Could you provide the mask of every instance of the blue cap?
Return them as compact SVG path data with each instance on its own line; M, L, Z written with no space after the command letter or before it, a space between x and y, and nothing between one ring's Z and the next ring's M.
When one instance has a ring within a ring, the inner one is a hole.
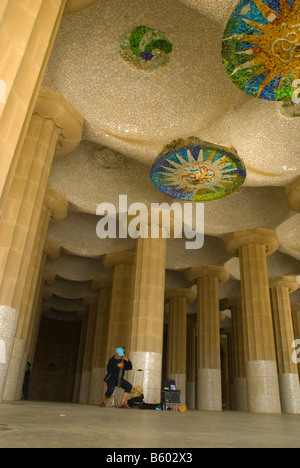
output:
M124 349L122 348L118 348L117 347L116 352L119 356L125 356Z

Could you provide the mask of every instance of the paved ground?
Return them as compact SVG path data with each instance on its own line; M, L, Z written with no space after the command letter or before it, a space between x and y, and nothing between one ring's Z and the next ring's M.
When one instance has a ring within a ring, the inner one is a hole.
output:
M169 411L160 411L108 408L60 403L38 402L16 402L0 404L0 448L129 448L183 448L222 447L234 448L247 447L270 447L300 448L300 415L266 415L224 411L225 412L210 412L188 411L184 413Z

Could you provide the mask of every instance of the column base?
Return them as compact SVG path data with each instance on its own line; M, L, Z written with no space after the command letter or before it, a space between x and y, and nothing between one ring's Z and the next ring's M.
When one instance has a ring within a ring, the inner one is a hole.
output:
M272 361L250 361L246 363L246 374L248 390L248 399L249 411L255 413L281 413L281 409L279 392L279 388L276 362Z
M128 359L132 360L133 370L125 374L132 384L133 386L141 385L143 389L144 399L146 403L156 404L161 402L161 381L162 359L162 355L159 353L139 351L141 352L131 352Z
M221 370L217 369L198 369L198 376L197 399L197 409L199 410L222 411L222 400L221 377Z
M290 373L285 374L280 374L279 377L280 395L282 411L283 413L300 414L300 393L299 378L298 374Z
M0 403L2 400L4 391L10 362L15 339L18 320L19 315L19 311L6 306L0 306Z
M16 338L14 344L11 358L7 376L6 383L3 395L3 401L15 401L16 397L20 375L21 373L24 381L25 372L25 368L21 370L23 359L24 345L24 341Z

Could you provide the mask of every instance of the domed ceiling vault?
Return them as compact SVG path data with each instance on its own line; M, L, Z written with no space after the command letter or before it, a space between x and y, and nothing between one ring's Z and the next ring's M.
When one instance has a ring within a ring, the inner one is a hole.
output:
M158 191L150 181L150 169L163 148L174 140L194 136L211 144L223 146L240 157L247 169L247 176L242 186L231 195L215 200L204 202L205 216L205 239L203 248L194 252L185 250L183 238L167 243L167 284L178 284L178 274L184 284L183 269L203 263L224 264L232 273L232 279L220 294L230 295L230 283L234 292L237 284L236 262L228 257L224 249L222 239L230 232L240 229L263 227L276 230L281 242L276 262L269 262L269 274L296 274L299 263L299 215L289 209L284 188L300 175L299 157L300 137L298 118L288 118L282 113L283 103L259 99L242 91L229 77L222 62L222 42L225 29L230 17L239 3L235 0L152 0L148 2L141 0L100 0L89 4L88 8L65 15L62 20L45 76L43 86L58 89L84 117L85 122L82 142L73 153L55 159L48 184L70 202L68 216L63 222L49 227L48 238L62 248L60 259L47 262L46 268L56 275L57 281L51 293L67 300L76 299L87 294L87 282L112 274L101 265L105 253L121 250L134 250L135 240L99 239L96 235L97 216L96 209L100 203L112 203L118 209L119 195L126 195L128 203L174 203L173 199ZM262 2L277 13L285 0L251 0L243 2L241 14L245 17L256 8L262 12ZM82 285L72 297L72 288L63 281L74 281ZM54 308L61 301L53 300L51 304Z

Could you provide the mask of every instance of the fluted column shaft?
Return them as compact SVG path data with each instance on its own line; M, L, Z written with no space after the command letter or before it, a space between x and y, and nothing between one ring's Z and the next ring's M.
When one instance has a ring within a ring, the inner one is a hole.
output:
M222 410L221 364L220 359L220 335L219 312L219 283L227 281L231 275L222 267L208 265L187 270L186 276L191 281L197 280L198 314L198 375L197 398L197 409L202 410Z
M79 403L84 404L88 403L90 389L91 375L92 365L93 353L95 338L95 334L97 318L98 300L97 298L92 297L90 298L85 298L84 303L89 306L88 320L87 327L85 343L83 359L81 380L80 384L79 399Z
M12 186L11 195L7 203L7 208L4 213L0 227L1 242L3 249L3 255L0 261L0 278L1 282L0 293L0 304L10 304L14 308L19 309L21 302L26 278L26 274L32 251L34 240L34 234L37 228L53 158L59 132L53 121L45 119L38 115L34 115L30 124L22 152L22 157L16 171Z
M134 265L135 256L134 252L119 252L107 254L104 258L103 263L106 269L113 269L113 277L110 310L108 331L106 359L108 361L115 353L116 348L125 346L125 351L128 353L130 346L133 306Z
M83 366L83 362L85 346L86 337L87 333L88 317L88 313L83 315L81 323L81 329L79 345L77 361L75 380L74 384L72 400L73 403L77 403L79 402L79 398L81 383L82 374Z
M0 227L0 243L3 254L0 261L0 304L7 308L8 314L16 316L15 325L17 322L24 292L26 277L29 266L34 241L33 230L37 229L38 221L41 210L40 201L44 199L41 191L46 189L46 185L48 178L58 136L58 132L53 121L46 121L36 114L32 119L11 187L11 193L6 205L6 209L3 214ZM0 387L0 401L2 400L13 348L15 341L16 328L12 331L6 369L1 370Z
M143 380L142 385L145 398L145 402L156 403L160 401L161 397L161 382L164 316L165 269L166 261L166 239L160 238L143 238L139 237L137 241L135 261L135 278L133 302L133 308L132 327L130 351L130 358L133 363L134 373L133 383L135 383L136 370L143 369Z
M169 302L168 329L167 365L167 377L170 379L175 380L177 389L181 390L181 403L186 405L186 377L187 355L186 349L187 347L187 303L196 299L196 295L191 289L176 288L166 290L165 296L165 300Z
M10 184L10 188L6 193L6 199L3 208L0 230L0 247L3 254L0 260L0 301L2 313L6 312L11 318L11 322L17 324L20 309L23 302L27 300L25 291L26 281L30 272L30 265L33 260L35 245L38 241L37 236L48 179L60 135L64 135L65 147L66 151L79 143L82 129L83 119L61 95L51 90L42 89L36 105L20 155L16 164L15 171ZM1 335L2 330L0 325L0 338L4 343L6 350L6 365L0 365L0 401L2 400L5 384L16 333L16 328L11 328L11 337L6 345ZM61 152L60 146L57 153Z
M187 372L186 395L186 404L189 409L195 409L196 405L196 374L197 364L196 360L197 348L197 342L196 335L197 323L187 322L187 354L188 358L187 363Z
M25 280L24 291L20 311L18 324L12 357L8 373L3 400L11 400L20 398L20 383L18 384L24 377L24 370L27 360L29 347L33 331L34 318L36 311L33 304L39 278L41 263L43 259L43 250L49 222L58 222L64 219L67 215L67 210L68 204L67 200L48 188L46 194L40 216L38 226L35 233L34 226L30 225L30 231L29 235L32 235L32 244L30 261Z
M110 314L110 308L112 292L112 279L104 279L93 283L93 289L100 289L99 298L97 309L97 315L95 329L94 344L92 353L91 374L91 378L88 402L89 404L100 405L103 398L104 377L106 373L106 358L107 348L108 330Z
M247 388L245 364L245 355L244 334L242 316L242 302L240 297L234 297L232 298L228 298L221 300L221 305L222 309L230 309L231 313L232 321L233 347L233 377L234 383L235 405L235 410L248 412L248 405Z
M297 364L293 362L292 357L291 346L294 341L294 335L289 294L299 288L295 277L277 277L275 278L270 278L270 291L272 307L276 347L279 378L280 394L282 411L285 413L300 413L300 390Z
M242 300L242 306L247 384L248 390L248 401L249 411L261 413L281 413L275 347L267 268L266 255L274 252L279 247L279 242L275 233L269 230L257 228L233 233L225 239L225 247L230 254L239 256L240 264Z

